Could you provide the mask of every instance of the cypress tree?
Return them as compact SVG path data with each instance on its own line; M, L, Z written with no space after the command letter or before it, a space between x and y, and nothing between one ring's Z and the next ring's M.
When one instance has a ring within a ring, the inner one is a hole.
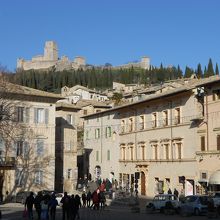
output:
M207 70L206 75L203 76L208 77L214 75L214 70L211 58L210 57Z
M185 72L184 78L185 76L185 78L189 78L193 75L191 74L194 74L194 71L190 68L187 66L186 65Z
M202 78L203 74L200 62L197 67L196 74L198 78Z
M215 73L216 75L220 75L219 74L218 64L216 62Z

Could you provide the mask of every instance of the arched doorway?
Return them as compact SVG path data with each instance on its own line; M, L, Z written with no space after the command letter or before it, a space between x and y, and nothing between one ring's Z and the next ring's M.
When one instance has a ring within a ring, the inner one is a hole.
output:
M143 172L141 172L141 195L146 195L146 189L145 182L146 184L145 177L145 173Z

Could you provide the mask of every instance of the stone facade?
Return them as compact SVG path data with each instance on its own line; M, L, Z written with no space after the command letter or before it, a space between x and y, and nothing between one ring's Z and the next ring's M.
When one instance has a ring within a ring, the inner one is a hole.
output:
M34 69L35 70L46 69L55 68L56 71L61 71L65 70L74 69L84 68L86 64L85 59L85 58L77 56L74 61L68 60L70 59L66 56L62 56L60 60L58 57L58 49L57 44L53 41L46 41L44 49L44 55L40 55L33 57L31 61L27 61L20 57L17 61L17 69L26 70Z
M115 169L114 171L121 187L128 190L135 187L135 173L138 173L138 190L141 195L153 196L158 193L167 192L169 188L173 191L175 187L181 193L187 195L199 193L203 193L208 188L201 189L204 182L207 184L209 177L219 168L220 137L219 128L220 124L219 117L220 77L213 77L200 80L196 79L192 80L182 86L157 94L152 95L141 101L85 117L85 148L89 148L91 152L90 157L90 171L94 178L97 178L97 167L102 178L108 178L113 165ZM105 136L105 125L113 126L112 130L116 139L111 145L111 151L116 150L109 166L106 162L108 146L108 140ZM107 114L114 114L110 123L107 122ZM205 91L205 96L200 95L201 90Z
M76 56L74 60L70 60L67 56L62 56L60 59L58 56L58 49L57 44L53 41L46 41L44 49L44 55L39 55L35 56L30 60L26 60L22 58L18 58L17 61L17 70L32 70L30 69L39 70L47 70L53 68L57 71L69 70L72 69L76 70L80 68L85 69L90 69L94 67L103 68L103 66L99 66L89 65L86 64L86 60L84 57L80 56ZM143 57L142 57L140 62L132 62L127 64L123 64L123 65L111 67L116 69L121 68L127 68L136 67L145 69L149 69L150 67L150 58L145 56Z
M1 193L5 196L7 191L9 196L15 195L17 191L29 190L36 192L45 189L52 190L54 189L55 175L55 104L57 100L61 99L61 96L25 87L7 83L6 89L8 88L7 92L8 102L12 104L16 120L17 131L12 140L1 137L1 144L2 142L0 161L5 157L6 152L10 152L9 156L15 163L9 169L2 162L1 165L0 179L4 179L3 183L0 187ZM4 95L7 91L3 91ZM11 143L7 145L6 143Z

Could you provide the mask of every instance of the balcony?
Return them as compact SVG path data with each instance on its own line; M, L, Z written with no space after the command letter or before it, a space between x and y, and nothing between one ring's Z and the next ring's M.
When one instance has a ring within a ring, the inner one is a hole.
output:
M13 169L15 166L15 157L0 157L0 169Z

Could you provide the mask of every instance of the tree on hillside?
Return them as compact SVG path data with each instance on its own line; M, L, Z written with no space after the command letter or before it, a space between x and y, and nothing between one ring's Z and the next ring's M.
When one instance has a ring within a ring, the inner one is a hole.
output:
M217 75L219 75L219 71L218 64L216 62L215 73Z
M178 64L176 77L178 78L182 78L183 74L183 72Z
M204 73L204 77L214 76L212 75L216 74L214 72L213 63L212 65L212 60L210 57L209 61L207 71L208 72Z
M114 93L111 99L115 102L114 103L116 106L120 104L122 100L123 96L121 93Z
M199 63L197 67L196 71L195 71L198 78L202 78L203 74L201 64Z
M193 75L191 74L195 74L194 73L193 69L188 67L189 66L186 66L185 70L185 74L184 76L185 78L189 78Z

